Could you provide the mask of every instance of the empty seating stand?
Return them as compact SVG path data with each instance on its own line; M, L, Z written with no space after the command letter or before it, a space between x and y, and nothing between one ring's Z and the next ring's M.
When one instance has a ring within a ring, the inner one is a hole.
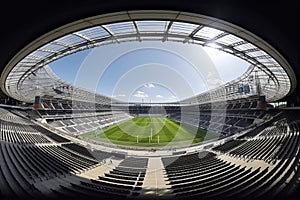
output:
M213 150L223 152L221 153L225 153L242 144L247 141L245 140L232 140L230 141L229 141L225 143L222 145L216 146L218 147L213 148Z
M95 159L95 158L88 149L80 145L72 143L69 143L61 145L66 148L76 152L80 154L90 158Z
M108 199L143 198L142 194L149 161L148 157L127 156L118 164L102 175L92 179L82 178L77 175L99 166L101 160L109 158L114 154L98 150L91 150L62 137L44 128L33 123L29 119L0 108L0 200L19 199ZM299 189L300 165L300 122L295 112L285 111L277 118L273 118L236 139L231 140L217 147L209 148L205 151L188 153L180 156L162 156L164 179L171 192L169 198L174 199L241 199L245 200L256 199L272 200L281 197L287 199ZM225 112L225 120L220 110L213 114L209 111L213 105L201 105L202 112L198 115L203 126L209 126L209 121L213 119L215 128L218 128L222 116L226 125L225 130L236 129L248 121L241 121L242 118L253 120L258 116L263 116L264 112L253 110L243 113L238 109L231 109ZM115 118L102 116L91 116L86 121L78 118L72 120L76 126L80 123L92 125L97 120L102 123L114 122ZM240 103L240 109L251 108L253 104ZM177 111L176 108L171 115L179 119ZM90 106L78 105L82 109L89 110ZM194 114L191 110L187 115L190 120ZM56 104L63 110L68 106ZM223 105L216 105L216 109L222 109ZM268 116L273 116L279 112L275 111ZM236 107L236 103L232 102L232 108Z
M143 183L148 161L148 158L139 158L129 157L120 163L120 165L113 169L108 173L106 173L97 180L93 179L89 180L82 180L78 183L71 183L71 186L62 186L57 190L53 190L57 195L69 199L74 199L97 198L101 197L103 199L121 199L133 197L137 197L142 188ZM131 167L132 163L136 164L134 169Z

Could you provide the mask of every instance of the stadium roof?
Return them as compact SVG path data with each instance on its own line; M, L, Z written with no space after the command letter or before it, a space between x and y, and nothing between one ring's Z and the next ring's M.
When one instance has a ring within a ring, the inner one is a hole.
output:
M96 17L85 18L58 28L40 37L24 48L9 62L2 75L1 84L3 90L9 95L20 100L20 91L17 86L36 69L43 66L48 63L63 56L91 47L119 42L150 40L173 41L188 43L195 43L203 45L211 45L229 53L239 56L263 71L268 84L271 79L275 85L280 86L271 88L268 93L273 95L269 100L275 100L280 99L292 92L296 86L296 77L288 62L271 46L260 38L256 36L244 29L218 19L201 15L172 11L130 11L94 16ZM6 86L4 83L6 76L8 77ZM13 73L9 73L12 68Z

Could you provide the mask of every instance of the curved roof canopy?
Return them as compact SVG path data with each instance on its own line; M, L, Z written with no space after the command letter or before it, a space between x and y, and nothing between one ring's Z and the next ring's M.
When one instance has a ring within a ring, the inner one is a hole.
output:
M287 62L275 49L260 38L247 31L242 28L218 19L196 14L172 11L127 11L97 16L84 19L71 23L50 32L37 39L20 51L8 64L2 74L1 85L3 91L8 95L19 100L31 102L34 95L32 89L30 96L23 85L38 69L42 68L51 62L70 54L90 48L117 43L135 41L160 41L164 42L169 41L185 43L190 43L213 47L241 58L247 61L252 65L246 74L232 82L224 85L222 89L214 90L215 93L210 92L210 97L226 96L227 97L236 95L239 85L244 84L248 81L249 77L257 77L260 81L261 86L261 91L266 97L268 101L274 101L282 98L291 93L296 86L296 79L293 71ZM40 79L41 86L44 79ZM197 98L199 101L201 93Z

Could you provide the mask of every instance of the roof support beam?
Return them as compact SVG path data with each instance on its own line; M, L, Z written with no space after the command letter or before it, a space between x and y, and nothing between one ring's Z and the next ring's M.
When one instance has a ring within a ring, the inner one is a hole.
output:
M182 42L185 43L187 42L191 39L193 39L195 34L204 27L204 25L200 25L190 33L190 35Z
M173 21L170 21L164 34L163 40L161 41L165 42L167 40L168 34L169 31L173 24Z
M93 42L91 39L85 36L84 35L77 32L76 33L72 33L75 35L89 42Z
M116 38L113 33L109 30L110 29L105 26L106 25L101 25L101 26L112 38L113 39L118 43L120 43Z
M221 38L229 34L227 32L223 32L225 33L222 33L213 38L209 40L205 43L203 44L206 45L209 43L212 43Z
M137 36L138 41L141 42L142 41L140 35L140 34L137 23L135 22L137 21L133 21L134 26L136 30Z

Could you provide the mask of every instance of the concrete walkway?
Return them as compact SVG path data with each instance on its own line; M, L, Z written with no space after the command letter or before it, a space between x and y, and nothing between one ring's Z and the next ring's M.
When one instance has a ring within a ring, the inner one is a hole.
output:
M162 199L165 198L170 197L171 193L170 186L166 184L169 182L165 180L165 175L163 170L164 168L161 158L158 157L154 158L156 157L152 158L149 158L148 165L143 185L143 188L141 192L143 199L147 199L147 198L151 199L156 198Z
M265 162L266 161L258 160L254 160L246 159L238 157L235 157L224 154L221 154L217 156L217 157L223 160L233 163L237 165L241 165L242 167L246 167L246 169L252 168L254 170L260 167L261 169L262 170L263 170L268 167L269 167L269 171L270 170L274 168L274 165L271 165Z
M100 165L96 167L81 173L81 174L76 175L87 179L93 179L97 180L99 176L104 176L105 173L109 173L109 171L113 170L115 167L119 165L119 163L123 160L119 160L111 158L111 159L107 159L106 158L105 164ZM110 160L113 162L111 163L110 164Z

